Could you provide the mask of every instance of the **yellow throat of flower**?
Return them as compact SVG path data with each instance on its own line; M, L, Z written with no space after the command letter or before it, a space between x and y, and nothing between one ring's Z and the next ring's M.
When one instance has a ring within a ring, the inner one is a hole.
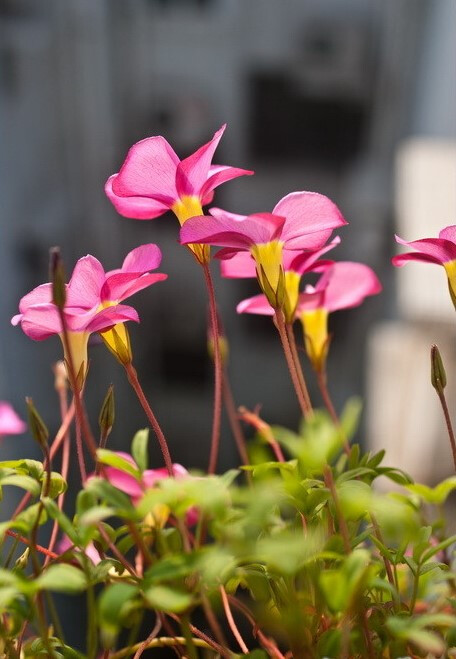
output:
M269 303L276 309L282 307L285 294L285 282L284 273L282 265L282 255L283 243L277 240L271 242L253 245L250 249L252 255L256 263L257 278L261 288L268 299Z
M132 354L129 333L124 323L117 323L112 329L105 331L99 333L105 345L112 353L120 363L124 365L132 362ZM105 301L100 305L99 310L118 305L118 301Z
M201 202L198 197L190 196L183 196L170 207L178 219L181 226L189 219L196 216L200 216L204 215ZM190 244L186 246L193 252L198 262L203 265L209 263L210 259L210 248L208 245Z
M321 372L324 367L329 347L329 338L327 328L327 324L328 312L322 308L304 311L300 313L300 318L303 328L306 352L314 368L317 372Z
M443 264L447 275L450 295L454 306L456 307L456 260L452 260L447 262Z
M285 319L287 323L292 323L294 320L295 313L298 302L299 294L299 286L301 275L293 271L285 271L285 292L284 309Z
M65 364L68 373L70 363L72 363L74 370L74 374L79 387L82 387L87 373L88 361L87 350L88 340L90 335L89 332L74 332L68 331L67 334L69 351L72 355L69 355L66 349L64 339L62 334L59 334L64 348L64 354Z

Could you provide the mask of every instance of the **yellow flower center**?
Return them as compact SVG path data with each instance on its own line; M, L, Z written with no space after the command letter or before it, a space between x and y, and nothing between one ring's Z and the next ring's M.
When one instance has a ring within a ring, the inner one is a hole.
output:
M328 312L323 308L318 308L313 310L308 310L301 312L300 319L302 324L305 341L305 346L307 354L315 370L321 371L325 363L329 346L327 326Z
M452 260L447 262L443 264L448 278L448 283L450 295L456 309L456 260Z
M294 320L294 316L298 302L299 294L299 286L301 275L293 271L287 271L285 274L285 290L284 311L286 322L291 324Z
M81 387L86 375L88 362L87 349L89 334L88 332L74 332L68 331L67 333L70 356L66 350L63 338L63 334L59 334L64 348L64 357L67 370L72 362L75 373L76 380Z
M132 354L129 334L124 323L117 323L112 329L105 331L99 333L106 346L122 364L130 363L132 360ZM98 310L100 310L118 305L118 301L105 301L100 305Z
M198 197L190 196L183 196L172 205L171 209L178 219L181 226L189 219L196 216L200 216L204 215L200 199ZM192 244L186 245L193 253L198 262L203 265L209 263L210 259L210 248L208 245Z
M250 249L252 255L255 260L258 280L263 291L269 299L271 293L277 295L280 280L283 280L282 253L283 243L277 240L266 243L253 245Z

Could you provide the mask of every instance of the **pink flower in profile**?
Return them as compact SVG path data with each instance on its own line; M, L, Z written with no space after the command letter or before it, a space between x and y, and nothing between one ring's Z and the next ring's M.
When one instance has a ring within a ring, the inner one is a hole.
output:
M25 422L21 420L9 403L5 401L0 401L0 436L19 434L25 432L27 426Z
M73 548L76 553L82 553L79 548L75 548L73 544L67 535L63 535L57 546L57 551L60 555ZM89 542L84 551L85 555L89 558L94 565L96 565L100 563L102 559L93 542Z
M396 241L400 244L412 248L416 252L401 254L393 257L392 262L395 266L401 267L410 261L415 261L431 263L444 266L447 276L450 295L454 305L456 308L456 225L451 225L440 231L438 238L429 238L408 242L396 236Z
M304 251L283 250L282 259L282 264L284 272L285 296L283 308L287 324L293 322L295 312L298 301L300 281L303 275L310 272L322 272L334 262L327 260L320 260L320 256L331 250L340 243L340 238L336 237L330 243L319 249ZM237 252L231 257L221 261L221 274L227 278L252 278L256 276L256 270L255 261L249 252ZM268 303L271 316L275 310ZM239 313L243 311L241 302ZM257 297L264 299L264 295Z
M206 244L224 247L216 256L222 259L232 258L237 252L249 252L254 259L257 277L261 288L275 310L283 306L285 294L283 250L296 251L320 249L326 242L335 228L346 224L337 206L325 196L311 192L294 192L281 199L271 213L259 213L248 216L237 215L215 208L210 210L211 216L194 217L187 221L181 229L181 242L185 244L192 243Z
M160 136L146 138L132 146L120 171L109 178L105 187L106 194L119 213L126 217L143 220L156 218L170 209L174 212L182 225L190 217L203 214L202 206L213 201L214 189L223 183L240 176L253 174L252 171L233 167L211 164L214 153L227 125L223 125L215 134L210 141L184 160L180 160L166 139Z
M64 315L75 371L84 375L87 367L87 345L90 334L94 332L107 332L126 321L132 320L139 322L138 314L131 306L120 304L124 299L150 285L168 278L165 274L148 272L160 265L161 253L157 245L149 244L134 249L126 257L121 268L105 273L102 265L95 257L88 255L78 260L69 283L66 286L66 299ZM30 338L40 341L57 334L61 337L63 330L58 309L52 302L52 284L48 283L37 287L20 300L19 309L20 313L12 318L12 325L20 324L23 330ZM104 338L109 343L110 337L105 334ZM120 325L120 333L124 325Z
M124 452L116 452L116 454L125 460L133 467L138 470L138 478L120 469L110 466L103 466L104 477L115 487L131 497L133 503L137 503L142 497L147 489L153 488L161 480L169 478L168 472L166 468L152 469L146 469L141 474L138 466L132 456ZM176 479L185 478L189 476L188 471L181 465L176 462L173 466L173 474ZM164 524L169 515L169 511L160 506L160 510L153 511L153 517L159 518ZM187 513L186 520L188 525L192 525L196 523L198 518L197 512L192 508Z

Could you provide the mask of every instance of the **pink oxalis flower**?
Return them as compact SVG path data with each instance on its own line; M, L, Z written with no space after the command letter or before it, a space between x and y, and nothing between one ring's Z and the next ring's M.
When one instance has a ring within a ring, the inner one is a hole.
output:
M110 466L104 466L103 472L105 477L112 485L126 494L132 499L133 503L137 503L142 497L147 489L155 487L159 481L170 477L166 468L152 469L146 469L141 473L135 461L132 456L124 452L114 452L120 457L133 467L137 474L128 473L118 468ZM148 521L153 521L155 524L164 525L169 515L169 511L167 507L161 505L151 512L152 518ZM188 471L181 465L176 462L173 466L173 474L176 479L189 477ZM198 519L197 511L192 508L187 513L186 518L187 524L192 525L196 523Z
M5 401L0 401L0 436L18 434L25 432L26 428L26 423L22 420L20 418L9 403Z
M392 261L394 265L400 267L411 261L416 261L436 264L444 266L447 276L450 295L453 303L456 309L456 225L451 225L440 231L438 238L429 238L408 242L396 236L396 241L400 244L411 248L416 251L394 256Z
M121 268L106 273L101 264L95 257L88 255L78 260L69 283L66 286L66 300L63 312L70 345L71 354L76 373L85 375L87 368L87 346L90 333L100 332L108 346L115 351L117 343L116 338L112 336L112 328L116 327L117 334L128 343L128 339L123 323L130 320L139 322L139 317L135 309L130 306L121 304L124 299L152 284L167 278L166 274L148 272L158 267L161 261L161 251L155 244L141 246L131 251L126 257ZM12 318L12 325L20 324L24 332L32 339L40 341L54 335L62 336L63 330L59 311L52 301L52 284L48 283L37 287L21 299L19 305L19 313Z
M307 354L314 368L320 372L324 367L329 347L328 320L329 313L339 310L359 306L367 296L378 294L382 287L377 277L371 268L361 263L347 262L338 262L327 266L315 287L307 286L304 292L300 294L295 316L302 323ZM258 295L243 301L237 307L238 313L248 313L266 315L274 315L274 310L264 295Z
M275 310L283 307L285 296L285 282L283 262L283 250L291 251L314 250L323 247L334 229L347 224L336 205L323 195L311 192L294 192L281 199L271 213L259 213L248 216L237 215L215 208L210 210L211 216L194 217L187 221L181 229L181 242L185 244L192 243L206 244L224 247L216 256L221 259L231 258L238 252L249 252L255 262L256 274L261 288Z
M212 201L215 188L225 182L244 175L252 175L253 171L222 165L212 165L212 158L226 127L224 124L214 135L212 139L187 158L180 160L167 140L161 136L149 137L133 145L130 149L120 171L109 178L105 186L106 194L118 212L126 217L142 220L153 219L172 209L182 226L191 216L203 215L202 207ZM208 250L198 249L195 253L203 263L208 261Z

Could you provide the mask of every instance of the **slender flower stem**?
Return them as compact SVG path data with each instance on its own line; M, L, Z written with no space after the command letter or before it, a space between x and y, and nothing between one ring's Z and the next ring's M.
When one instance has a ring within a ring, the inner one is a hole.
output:
M23 536L16 533L10 529L6 529L6 535L14 538L18 541L29 546L31 541ZM36 543L35 546L36 550L51 559L55 559L59 558L59 555Z
M130 647L130 652L136 649L135 655L134 655L133 659L140 659L144 651L148 648L150 643L157 637L162 627L162 623L159 617L157 616L155 625L147 638L143 642L139 643L131 648Z
M275 438L270 425L260 418L258 414L249 410L242 405L239 409L239 414L241 419L255 428L272 449L278 462L285 462L286 460L279 444Z
M438 395L444 415L450 442L452 453L455 471L456 471L456 443L455 434L453 429L448 407L443 389L441 391L437 391Z
M326 485L331 493L334 504L339 525L339 528L342 538L346 554L351 554L351 548L348 529L346 522L341 509L340 502L335 485L332 472L330 467L327 464L324 468L324 480Z
M79 416L76 419L76 431L75 435L76 439L76 445L77 455L81 479L83 483L87 480L87 472L85 464L84 453L82 439L81 426Z
M252 626L253 630L253 635L258 638L261 644L271 657L278 659L285 659L285 656L280 651L272 640L267 637L259 628L249 609L235 597L231 595L227 595L229 602L243 613Z
M162 430L149 404L138 379L137 372L132 363L125 364L125 368L128 380L135 392L157 437L167 470L170 477L174 477L173 466L171 457L166 439Z
M234 620L231 610L226 592L222 584L219 588L225 613L228 623L232 632L238 643L241 650L244 654L248 654L249 650L244 641Z
M301 364L296 344L295 333L294 335L293 325L289 323L286 326L287 335L289 342L290 348L293 358L298 376L302 392L302 394L306 401L309 411L309 415L313 415L313 410L311 401Z
M302 392L299 378L295 363L290 346L287 334L283 313L279 310L277 310L274 316L275 323L278 330L285 356L292 381L303 416L308 420L312 414L311 408L309 408L308 403Z
M327 385L326 371L316 371L318 385L325 405L330 415L333 422L340 434L343 443L343 447L346 454L350 454L350 447L347 438L341 425L340 420L332 402Z
M219 332L215 294L213 282L208 263L202 265L208 294L212 336L214 348L214 400L213 419L208 474L214 474L216 470L218 455L219 451L222 401L223 372L219 341Z
M249 459L246 447L246 442L238 416L227 371L224 368L223 375L223 387L224 403L232 433L236 443L237 449L243 465L249 465Z

